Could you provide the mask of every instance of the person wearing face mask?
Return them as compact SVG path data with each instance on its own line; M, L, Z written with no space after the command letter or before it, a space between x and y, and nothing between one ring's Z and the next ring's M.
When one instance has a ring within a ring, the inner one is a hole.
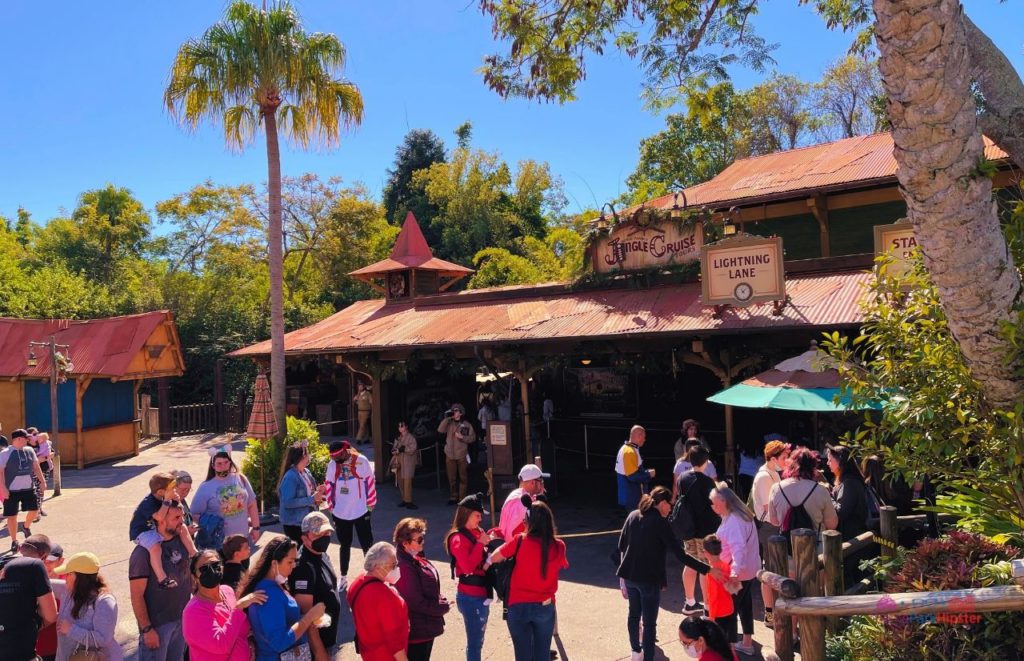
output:
M409 612L410 628L408 652L409 661L429 661L435 639L444 632L444 616L450 611L450 603L441 593L438 571L424 554L425 538L427 527L426 521L416 518L402 518L393 532L393 541L397 549L398 565L402 575L395 586L406 603Z
M328 625L309 633L309 641L313 659L323 661L330 659L336 642L341 603L338 594L338 578L326 553L330 545L332 529L330 522L325 514L315 511L304 516L300 525L302 546L300 550L295 568L289 577L289 587L303 613L308 612L315 603L323 603L331 621Z
M763 451L765 461L755 475L749 501L756 520L761 557L765 558L769 538L779 534L779 528L769 520L769 506L772 487L782 481L781 474L789 453L789 446L777 437L767 442ZM764 620L766 627L773 628L774 624L773 608L774 604L774 591L768 584L762 584L761 589L765 615Z
M287 590L288 579L296 565L297 557L297 546L294 541L282 536L275 536L266 545L253 568L245 579L239 595L243 598L260 590L266 594L266 602L251 605L248 610L248 616L256 646L255 661L308 661L312 658L309 646L307 631L319 621L326 612L324 603L314 604L304 615L296 601Z
M304 440L290 446L286 452L279 479L278 491L280 508L279 515L285 535L297 543L302 545L302 532L300 528L304 516L316 510L324 500L325 486L316 484L316 480L309 469L310 457Z
M209 449L210 459L206 479L197 488L191 504L192 516L204 526L203 515L209 513L223 520L223 537L235 534L248 534L252 542L256 543L260 534L260 523L256 495L248 480L238 469L232 458L230 444ZM214 542L214 547L219 547L223 540Z
M347 598L355 623L358 651L363 661L408 661L407 651L409 644L410 627L407 605L394 586L400 581L401 575L395 547L386 542L378 542L372 546L365 555L364 566L365 572L352 582L349 588Z
M734 661L738 658L730 646L722 629L712 620L706 617L690 616L683 620L679 627L679 639L688 657L704 661Z
M248 639L251 629L245 610L250 604L266 602L266 594L258 589L239 600L230 587L222 584L223 576L223 564L218 554L211 549L199 553L191 559L190 572L197 591L184 609L182 625L184 639L188 646L190 661L249 661L251 652Z

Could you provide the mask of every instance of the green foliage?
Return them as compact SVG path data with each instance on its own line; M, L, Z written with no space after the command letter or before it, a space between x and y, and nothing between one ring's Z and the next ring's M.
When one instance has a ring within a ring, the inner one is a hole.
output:
M423 229L429 245L437 245L440 236L433 236L427 233L431 228L431 224L438 211L436 206L431 203L420 186L413 185L413 174L434 164L444 162L446 158L444 143L432 130L414 129L405 135L401 145L396 149L394 163L387 173L388 179L383 191L383 201L385 216L390 223L400 225L404 220L407 212L412 211Z
M849 55L829 65L819 82L814 85L814 105L821 119L822 137L829 139L837 139L872 133L885 129L886 123L884 104L879 102L884 96L877 62L853 55Z
M865 322L855 338L829 332L822 346L840 361L843 380L855 402L876 401L888 402L880 414L867 413L860 430L846 440L862 446L865 452L883 455L888 469L900 472L911 482L918 476L930 475L940 492L947 486L962 499L942 499L940 509L949 504L954 512L962 511L969 497L988 512L972 518L971 526L993 536L1010 534L1007 524L1020 521L1024 506L1024 429L1021 425L1024 402L1018 403L1012 411L993 408L986 402L948 326L939 298L918 256L907 275L894 274L888 257L879 257L875 279L864 304ZM970 489L984 490L985 498L972 497Z
M309 468L313 474L315 481L322 482L325 476L329 455L327 446L320 441L319 431L314 423L288 416L287 421L287 432L284 441L248 439L241 469L259 495L262 483L264 503L269 507L278 503L277 489L287 448L293 444L304 441L310 456Z

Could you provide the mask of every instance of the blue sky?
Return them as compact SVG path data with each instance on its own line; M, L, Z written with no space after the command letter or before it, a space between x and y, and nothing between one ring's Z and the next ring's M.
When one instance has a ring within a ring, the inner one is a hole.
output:
M220 17L225 4L217 0L54 2L10 0L4 3L6 31L0 47L6 102L1 105L3 158L0 167L0 213L12 217L19 205L28 209L38 223L74 207L81 191L111 183L131 189L149 207L208 178L223 184L264 181L266 165L262 140L240 154L226 151L220 129L206 128L192 135L174 125L160 100L171 60L181 42L200 33ZM473 0L297 0L308 30L335 32L350 52L346 76L361 87L366 109L363 125L344 137L341 149L320 153L285 150L282 170L291 176L309 172L363 182L375 193L382 188L397 145L410 128L431 128L452 146L452 130L466 119L474 123L473 146L498 151L510 162L528 158L547 161L564 181L572 211L618 196L636 162L639 140L661 129L663 119L644 110L640 98L640 76L635 62L616 52L591 61L578 101L563 106L516 100L503 101L485 87L476 71L484 55L495 50L488 23ZM814 80L828 63L844 54L850 36L828 31L811 9L792 0L766 2L756 25L764 37L781 45L775 55L779 71ZM967 1L967 11L1020 70L1024 71L1019 2ZM760 76L738 70L734 79L740 88L756 83Z

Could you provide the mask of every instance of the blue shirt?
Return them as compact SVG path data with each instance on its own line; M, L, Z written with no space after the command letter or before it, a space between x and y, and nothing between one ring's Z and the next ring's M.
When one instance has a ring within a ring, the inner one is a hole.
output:
M263 604L253 604L247 610L256 645L256 661L278 661L279 655L299 643L308 643L305 633L297 641L291 628L301 617L301 611L296 601L273 580L265 578L258 583L255 589L265 591L268 600Z
M315 495L310 490L310 484L315 491L316 485L311 472L307 468L301 474L293 466L282 477L278 490L280 507L279 516L282 525L289 525L296 526L300 525L304 516L315 510ZM303 475L308 479L308 483L304 480Z

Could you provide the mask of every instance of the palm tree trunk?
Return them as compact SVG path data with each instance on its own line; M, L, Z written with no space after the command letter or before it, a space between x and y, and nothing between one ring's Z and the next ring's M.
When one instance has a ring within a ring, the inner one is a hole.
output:
M990 403L1007 408L1024 397L1024 383L1014 375L1017 362L1008 358L1007 344L1001 336L1000 325L1011 318L1011 307L1021 294L1021 282L1000 227L990 179L975 171L984 151L976 119L965 30L958 0L874 0L880 71L888 98L888 116L892 122L899 181L926 265L937 288L951 330Z
M278 131L276 121L276 107L262 111L265 124L268 171L269 218L268 223L268 256L270 283L270 315L271 345L270 370L271 400L280 431L278 436L282 438L286 430L285 415L286 387L285 374L284 318L283 307L283 244L282 221L282 188Z

